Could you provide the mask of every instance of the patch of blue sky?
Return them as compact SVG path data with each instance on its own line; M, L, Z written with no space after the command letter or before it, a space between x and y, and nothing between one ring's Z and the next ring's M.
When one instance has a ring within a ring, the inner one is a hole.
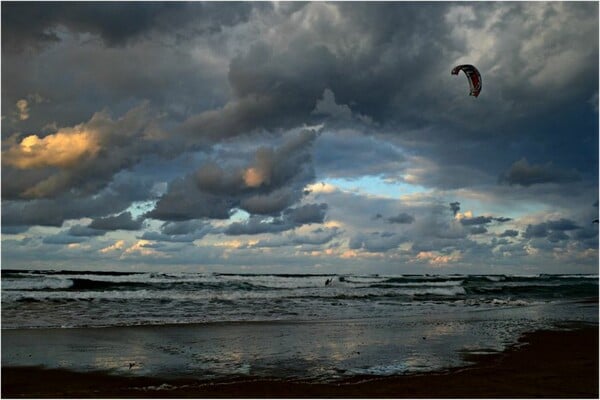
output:
M401 196L429 191L421 186L402 182L387 180L381 176L368 175L356 179L334 178L327 178L324 182L335 186L345 191L349 191L367 195L390 198L398 198Z
M155 206L158 200L149 200L147 201L140 201L134 202L125 210L131 213L133 220L148 212L152 210Z
M229 220L232 222L242 222L248 220L250 216L250 214L244 210L240 209L236 209L232 215L230 215Z

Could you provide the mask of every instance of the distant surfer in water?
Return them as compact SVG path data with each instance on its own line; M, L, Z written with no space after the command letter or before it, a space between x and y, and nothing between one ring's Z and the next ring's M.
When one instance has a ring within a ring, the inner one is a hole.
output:
M332 279L328 278L325 282L326 287L328 285L332 282Z

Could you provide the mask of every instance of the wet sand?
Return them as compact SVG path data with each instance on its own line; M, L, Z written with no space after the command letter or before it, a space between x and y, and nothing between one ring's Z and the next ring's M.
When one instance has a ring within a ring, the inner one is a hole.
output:
M356 377L340 382L327 384L262 378L258 379L246 378L234 381L200 381L193 379L165 379L157 377L128 377L92 372L76 372L58 369L46 369L31 367L2 367L1 394L3 398L28 397L62 398L67 397L160 397L201 397L214 398L223 397L234 398L361 397L409 398L506 397L599 398L599 368L598 327L586 327L570 331L538 331L524 335L518 344L501 353L472 356L468 360L475 362L471 367L455 368L440 372L375 378L371 377Z

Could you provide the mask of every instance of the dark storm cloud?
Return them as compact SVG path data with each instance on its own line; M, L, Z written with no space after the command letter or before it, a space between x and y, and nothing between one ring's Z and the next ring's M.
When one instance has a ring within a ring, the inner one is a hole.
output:
M475 226L477 227L472 227L469 232L470 232L470 234L474 235L486 233L489 230L483 226Z
M548 221L547 224L548 228L552 230L563 231L567 231L576 229L580 228L575 222L568 219L562 218L563 219Z
M197 34L219 30L224 26L238 23L246 19L252 7L249 3L230 3L226 10L215 3L190 3L172 2L164 3L156 2L148 3L126 2L108 3L86 2L81 3L31 2L2 2L2 46L4 51L8 50L17 51L29 47L37 48L60 40L58 31L61 26L77 33L90 33L100 36L107 46L125 45L129 41L154 31L182 35L187 33L182 29L193 24L191 32Z
M569 236L565 233L562 231L551 231L548 235L547 237L548 241L555 243L564 240L568 240Z
M389 223L400 224L410 224L414 222L415 220L414 216L411 215L406 213L401 213L396 216L388 218L387 220Z
M3 166L2 171L3 178L2 195L4 199L31 198L53 198L69 192L74 195L84 195L96 193L107 185L117 173L135 165L144 153L160 153L161 146L156 137L159 131L147 103L128 111L122 118L114 119L105 112L98 112L87 122L71 128L65 128L46 136L29 135L25 137L12 136L10 140L4 142L5 146L2 153Z
M297 196L291 188L281 188L273 191L267 194L258 194L242 199L240 203L240 208L252 214L271 215L280 211L289 205L293 203Z
M445 103L440 93L451 94L453 100L466 98L464 92L456 93L455 81L448 76L452 60L462 54L474 52L473 56L482 59L483 68L499 63L501 67L489 74L492 87L497 86L500 97L491 104L480 107L478 113L493 117L492 108L499 102L504 105L537 89L535 85L512 83L545 78L544 63L538 63L518 79L512 78L509 66L515 64L526 42L499 43L497 47L508 47L505 52L476 53L479 43L465 40L471 30L474 36L495 36L497 27L507 23L512 27L512 18L521 11L535 15L534 7L543 8L547 5L509 7L511 12L500 14L497 6L470 4L466 6L409 4L347 4L309 3L295 10L292 20L267 13L258 17L277 21L272 30L231 61L229 72L229 81L235 97L223 108L200 114L189 119L185 127L191 134L231 136L254 129L289 125L308 120L318 103L325 100L324 93L334 94L338 109L372 117L376 121L391 121L418 124L443 120L464 125L464 116L474 113L474 104L467 104L463 111L458 104ZM587 6L567 6L555 18L576 18ZM556 44L555 52L574 51L564 39ZM497 25L486 26L486 21L501 15ZM531 24L536 30L544 26L539 20ZM347 46L354 40L368 45ZM568 34L574 39L580 35L574 31ZM415 71L419 71L419 78L410 79ZM588 68L584 74L592 76L593 70ZM438 113L442 106L449 110L444 113ZM586 59L593 59L593 54L585 54ZM538 56L544 56L542 48ZM456 137L456 130L450 137ZM489 123L484 130L489 131Z
M152 218L165 221L183 221L193 219L205 218L224 219L229 218L232 208L236 206L235 198L216 195L200 191L197 187L192 177L186 177L177 179L169 183L168 190L159 200L154 209L144 215L148 218Z
M582 240L594 238L598 236L598 228L594 227L584 227L584 228L577 230L574 234L574 238L577 239Z
M453 202L449 204L450 208L452 210L454 217L460 210L460 203L458 202Z
M292 229L296 226L289 221L279 218L266 220L262 217L254 216L243 222L235 222L229 225L223 232L227 235L250 235L266 233L276 233Z
M577 181L581 179L580 175L577 171L571 170L565 170L555 167L550 163L542 165L530 165L527 160L523 158L512 165L509 170L500 177L500 182L512 185L517 185L528 186L545 183L561 183Z
M518 78L511 77L524 49L533 48L538 59L546 54L532 42L503 40L498 27L524 30L512 19L530 16L528 28L538 33L547 24L537 20L536 8L543 10L558 23L583 18L594 5L565 5L560 8L545 4L533 5L394 3L306 3L283 7L247 3L239 4L201 3L165 5L160 3L122 6L122 15L107 24L106 11L97 12L97 20L90 21L88 9L101 7L93 3L89 6L72 5L72 11L54 12L68 21L82 13L80 25L72 28L99 34L109 43L125 42L149 32L163 32L165 26L199 27L196 33L200 38L205 32L193 17L231 27L213 45L227 45L238 48L219 70L228 70L227 82L205 78L204 69L189 60L189 54L175 54L167 48L166 63L146 56L156 50L132 46L127 62L135 68L117 68L118 73L99 74L94 68L112 72L121 62L122 56L102 53L103 60L94 60L84 67L88 75L103 84L85 89L99 94L109 88L102 105L119 103L124 98L148 98L158 105L178 103L178 116L187 120L173 131L185 132L192 143L206 139L212 141L263 129L276 131L303 123L330 119L332 113L315 113L327 98L336 110L372 118L403 139L403 143L419 152L439 156L439 170L422 176L431 186L460 187L498 175L498 166L507 164L501 156L509 151L489 151L499 129L495 114L512 115L508 112L497 113L498 104L521 104L523 98L534 99L538 87L529 82L549 76L542 61L529 68L521 68ZM468 55L480 59L483 71L495 97L466 103L467 95L457 93L448 71L456 58ZM377 150L379 163L359 162L368 152L356 152L359 163L343 163L335 170L335 147L329 155L317 152L317 158L333 173L373 173L395 169L400 158ZM568 46L583 34L570 30L554 44L553 55L576 53L582 61L598 59L585 48ZM585 78L570 86L569 76L596 77L585 61L574 66L581 74L565 74L563 63L551 63L560 73L556 78L563 86L584 87ZM476 37L495 40L494 51L481 52ZM3 108L32 90L15 88L7 102L3 96ZM471 130L461 130L475 113L484 124L476 124L477 138ZM556 147L559 134L543 128L546 142ZM466 147L449 152L447 143L468 141ZM138 15L129 28L121 27L134 9ZM258 35L244 35L247 22L255 25ZM231 91L215 87L214 81L229 85ZM37 25L43 27L59 18L53 17ZM511 129L510 134L520 140L521 131ZM73 89L88 83L87 79L79 79ZM434 127L444 122L444 135ZM485 172L474 178L473 167ZM580 29L589 30L589 17ZM193 106L198 102L204 104L200 111ZM520 32L526 39L533 32ZM64 71L64 66L55 65L56 70ZM569 146L580 146L576 139ZM430 124L426 130L414 129ZM110 5L111 12L120 7ZM70 7L62 4L57 10ZM18 61L15 71L23 64ZM209 97L218 99L207 103Z
M479 225L483 225L488 224L494 221L502 223L507 222L513 220L510 218L504 217L482 216L478 216L476 217L465 217L460 219L460 223L465 226Z
M403 168L403 164L406 160L400 149L381 137L360 133L359 130L344 129L333 132L327 130L320 135L315 144L315 167L318 173L334 177L353 177L363 175L386 176L396 176Z
M208 223L200 220L187 220L185 221L169 221L164 223L160 228L160 232L152 231L147 231L142 234L141 239L166 242L181 243L189 243L202 238L213 230L212 226Z
M461 224L466 226L477 225L486 224L490 223L493 219L493 217L487 216L477 216L479 217L465 218L460 219Z
M1 228L3 228L1 230L2 234L17 234L26 232L29 228L29 226L21 225L23 226L6 226L3 224Z
M190 221L174 222L168 222L164 223L161 227L161 233L168 235L184 235L195 232L201 230L205 230L211 226L204 221L196 220L188 220Z
M235 208L240 208L252 214L276 215L299 200L304 195L303 187L314 178L311 162L311 149L316 136L315 132L306 130L289 137L277 148L261 147L255 152L253 161L245 167L221 166L214 162L208 163L199 168L195 173L171 182L166 194L159 200L154 209L148 213L146 217L169 221L183 221L189 219L206 218L227 219Z
M87 217L93 218L100 217L123 211L130 206L132 202L144 200L151 198L152 182L141 180L125 175L120 175L105 189L95 195L78 197L70 195L65 195L52 199L37 199L25 201L2 201L2 226L22 226L39 225L60 227L65 220Z
M415 80L397 79L399 75L410 75L417 69L424 75L437 67L435 60L441 60L438 51L443 51L432 38L439 32L434 27L444 29L442 7L422 7L373 4L369 5L358 3L352 6L341 4L309 3L294 13L293 20L280 16L280 21L268 35L256 41L243 53L232 59L229 68L229 80L234 96L224 107L199 114L188 119L182 129L193 136L227 137L257 129L270 129L295 125L320 118L312 112L328 90L335 95L336 103L343 105L352 104L359 114L369 118L374 113L379 119L385 115L395 115L398 111L395 103L400 93L414 101L425 104L415 88L423 83ZM359 38L370 45L350 48L345 44ZM410 48L416 54L411 58L399 56ZM339 13L341 18L333 20L332 13ZM258 18L273 19L268 13Z
M533 238L537 238L546 237L549 233L548 228L546 223L540 223L542 224L537 224L533 225L529 224L526 228L526 229L522 234L523 237L528 239Z
M159 232L153 231L144 232L140 239L147 240L162 242L181 243L191 243L197 240L201 239L205 236L207 232L202 231L196 232L192 232L185 234L170 235Z
M536 224L529 224L523 233L523 237L528 239L533 238L542 238L546 237L550 240L554 241L568 238L564 232L575 230L580 228L575 222L565 218L558 220L553 220Z
M165 221L160 230L135 234L168 250L202 237L206 232L230 234L288 232L271 236L316 246L327 243L325 233L295 237L301 224L340 221L353 249L404 257L417 256L419 251L460 257L465 267L496 256L490 253L492 234L469 240L469 235L510 219L502 217L451 218L447 203L434 204L439 198L480 199L486 214L513 204L524 205L516 215L525 210L548 211L569 219L532 224L521 233L509 229L500 235L518 244L495 243L509 254L499 264L508 264L527 255L524 244L548 251L568 245L592 259L597 227L577 228L576 223L598 217L576 209L597 199L598 171L598 3L545 2L535 3L362 3L36 3L2 3L2 204L3 230L16 232L31 225L61 226L65 220L86 217L96 221L124 213L133 203L143 214L159 194L163 196L146 216ZM352 179L367 175L431 190L432 196L411 192L393 205L361 195L304 191L307 184L334 177ZM98 131L85 149L65 160L45 156L77 148L75 140L46 153L62 135L78 130ZM469 97L466 78L450 76L450 68L461 62L476 64L483 76L484 90L477 99ZM251 214L250 219L221 228L195 226L204 218L226 219L241 209ZM50 241L90 238L95 231L72 227ZM381 223L401 210L416 218L411 224ZM319 126L320 136L300 135L293 140L289 132L302 126ZM239 266L261 262L240 251ZM123 173L134 178L118 189L115 183ZM139 193L137 176L150 181ZM452 202L449 209L457 217L461 203ZM197 261L188 252L177 258ZM22 145L22 139L35 134L37 138ZM399 232L368 233L383 228ZM377 212L382 222L369 219ZM410 251L399 245L412 242Z
M300 225L314 223L322 223L324 220L327 208L328 208L327 204L323 203L319 204L308 204L293 208L288 209L283 212L284 218L295 224Z
M102 217L95 219L90 223L89 227L93 229L100 230L108 231L119 230L137 230L141 229L143 220L139 218L134 220L130 212L123 212L123 213L113 216Z
M580 117L575 105L582 98L589 99L589 87L597 87L596 51L594 46L581 46L582 39L596 33L595 5L569 4L450 4L425 5L421 4L310 3L297 9L290 20L278 21L272 29L231 61L228 79L234 96L225 106L189 117L182 129L191 135L203 137L232 136L254 130L290 126L302 122L360 115L370 118L398 138L403 145L426 157L435 159L434 169L420 174L416 183L434 187L457 188L489 182L507 165L506 155L515 151L509 147L515 143L535 160L552 153L558 167L548 172L533 170L527 179L510 173L505 182L531 184L539 181L577 179L578 171L595 171L597 134L597 119L591 109ZM453 61L462 58L479 65L489 94L474 101L467 96L465 79L452 79L449 74ZM562 26L584 20L580 30L568 29L564 33L545 32L549 19ZM344 167L349 166L351 171L368 170L370 163L347 163L329 172L350 174ZM326 168L335 166L330 160L335 150L318 158ZM546 100L547 84L562 94ZM515 32L519 40L503 35L500 26ZM547 49L538 39L543 32L553 48ZM579 62L574 65L565 62L574 52ZM579 140L567 140L567 132L574 132ZM329 112L323 112L323 102L329 98ZM582 157L566 157L562 154L581 153ZM449 151L450 143L461 143ZM485 44L493 43L492 52ZM523 54L530 55L524 62ZM347 43L365 44L352 46Z
M517 230L513 230L510 229L506 230L500 234L500 237L517 237L519 233Z
M225 229L224 233L228 235L251 235L265 233L275 233L290 230L303 225L315 223L319 224L323 222L326 214L327 204L306 204L295 208L288 208L282 212L281 217L264 219L264 217L256 216L251 216L246 222L235 222L231 224Z

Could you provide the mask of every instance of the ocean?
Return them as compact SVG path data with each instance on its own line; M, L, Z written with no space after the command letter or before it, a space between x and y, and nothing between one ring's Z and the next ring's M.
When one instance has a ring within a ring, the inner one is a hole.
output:
M592 275L362 275L171 273L147 273L2 270L2 365L36 365L143 375L193 376L209 379L242 376L266 376L330 381L356 375L384 375L429 371L467 364L465 354L499 351L512 344L526 331L557 327L566 329L574 324L598 324L598 275Z

